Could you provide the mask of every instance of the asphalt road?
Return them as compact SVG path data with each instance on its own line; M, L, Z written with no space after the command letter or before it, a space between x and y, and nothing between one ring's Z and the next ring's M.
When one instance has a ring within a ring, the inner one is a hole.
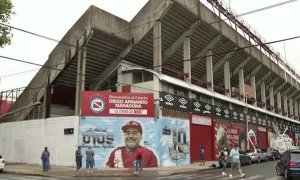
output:
M180 174L168 176L149 176L149 175L141 177L140 176L126 177L55 177L49 178L34 176L22 176L10 174L0 174L0 180L72 180L101 180L133 180L137 179L150 180L187 180L191 179L216 180L224 180L231 179L227 176L229 175L225 176L221 175L222 169L211 169L207 170L203 170L196 173ZM240 178L239 172L234 170L232 179L257 180L281 180L285 179L281 176L276 175L275 168L277 161L270 161L268 162L262 162L262 163L243 166L242 167L243 172L247 175L245 178ZM227 168L227 172L229 172L229 168Z

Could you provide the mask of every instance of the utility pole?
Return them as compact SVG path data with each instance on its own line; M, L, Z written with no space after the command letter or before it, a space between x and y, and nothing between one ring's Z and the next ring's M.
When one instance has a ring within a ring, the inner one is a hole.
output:
M248 105L247 100L247 93L245 93L245 101L246 105L245 103L246 107L245 105L246 109L246 119L245 117L246 121L246 150L249 150L249 143L248 138L249 138L248 134L249 130L248 123L248 107L247 103Z

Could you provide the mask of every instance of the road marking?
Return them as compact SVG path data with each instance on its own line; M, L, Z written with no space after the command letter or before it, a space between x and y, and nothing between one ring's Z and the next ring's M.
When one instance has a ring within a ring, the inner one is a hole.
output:
M222 177L226 177L223 175L218 175L216 176L203 178L200 179L206 179L217 178L218 179Z
M253 180L265 177L266 176L260 175L254 175L256 176L252 176L248 178L245 179L249 180Z
M211 175L212 176L216 174L196 174L192 177L188 177L184 179L193 179L197 178L201 179L205 179L205 177L209 177L207 178L211 179Z
M11 177L6 177L10 179L8 180L34 180L32 179L41 180L60 180L56 178L45 177L41 176L27 176L21 177L9 176Z
M167 176L155 178L156 179L169 179L175 177L181 177L183 175L174 175L170 176Z
M282 180L282 177L284 176L275 176L273 177L265 179L267 180Z

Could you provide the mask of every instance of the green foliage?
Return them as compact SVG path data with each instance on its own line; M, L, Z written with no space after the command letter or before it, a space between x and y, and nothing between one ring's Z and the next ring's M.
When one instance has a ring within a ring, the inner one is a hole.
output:
M11 28L4 25L3 24L3 23L6 24L8 23L11 17L14 13L12 10L13 9L13 5L11 2L11 0L0 0L0 36L0 46L2 49L5 45L9 45L11 42L12 35L11 30Z

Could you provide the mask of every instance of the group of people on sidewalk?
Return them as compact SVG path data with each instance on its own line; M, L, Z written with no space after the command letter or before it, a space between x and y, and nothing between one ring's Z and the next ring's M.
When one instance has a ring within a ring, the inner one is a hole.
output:
M240 157L240 156L238 148L238 144L235 144L234 148L232 148L228 157L228 152L227 147L225 147L220 151L219 156L220 165L222 165L222 175L226 176L227 175L226 171L227 161L229 157L231 160L231 165L230 169L229 178L232 178L232 174L233 170L237 169L239 171L240 175L242 178L246 176L247 175L243 173L241 168Z
M86 152L86 163L87 173L89 174L93 173L93 168L95 167L95 163L94 158L95 154L91 146L89 146ZM143 152L140 148L137 148L135 156L136 158L133 165L135 168L135 174L142 174L143 172L142 164ZM42 153L41 158L42 162L43 172L48 172L48 171L50 168L50 162L49 160L50 156L50 152L49 152L47 147L45 147L43 152ZM82 166L82 161L83 155L81 151L81 147L79 146L77 150L75 151L76 167L76 174L78 174Z

